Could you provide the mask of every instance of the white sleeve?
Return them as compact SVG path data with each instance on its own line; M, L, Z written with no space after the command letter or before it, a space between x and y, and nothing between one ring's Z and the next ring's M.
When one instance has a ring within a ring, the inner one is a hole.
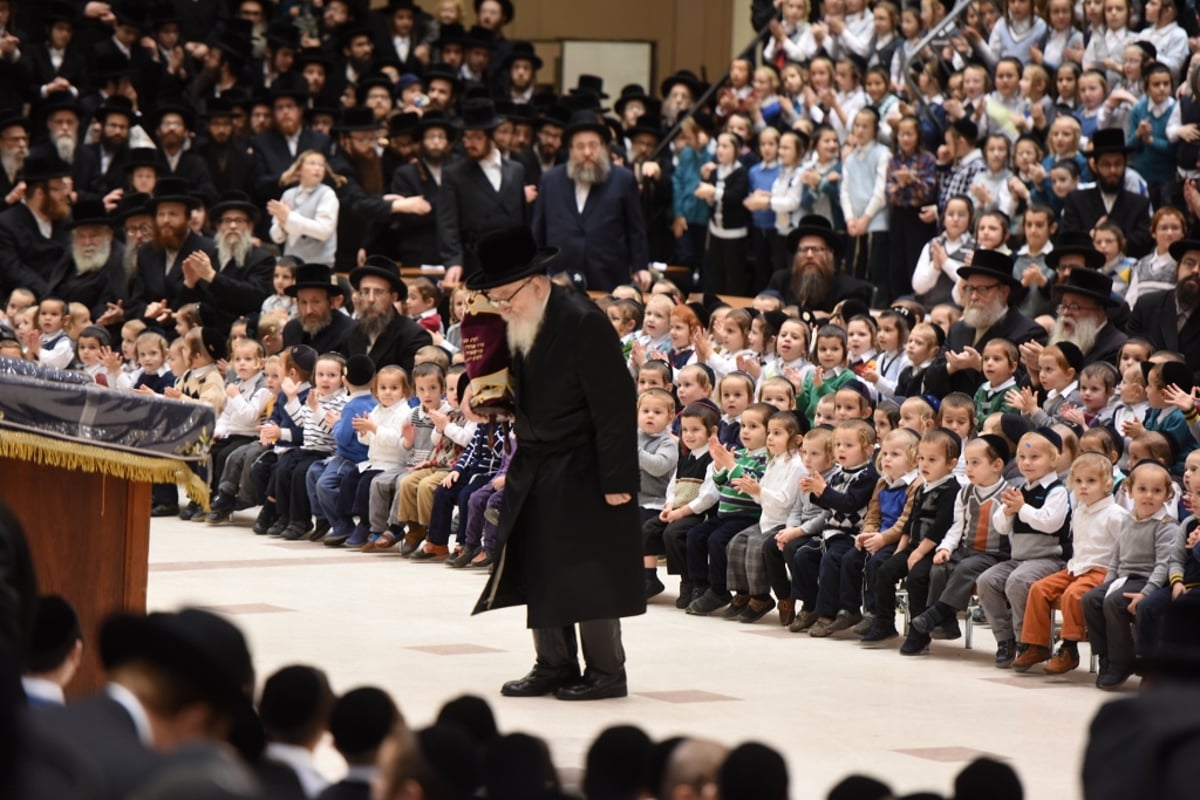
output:
M339 207L339 202L335 192L331 189L321 192L315 217L311 219L292 211L283 226L286 231L290 234L307 236L318 241L326 241L336 232Z
M939 272L932 261L930 246L931 242L927 242L922 249L912 276L911 283L914 293L919 295L931 291L936 284Z
M952 524L937 546L937 550L946 550L953 553L962 540L963 528L966 522L966 493L970 491L970 487L965 487L956 496Z
M876 177L872 194L864 212L863 216L870 220L880 211L886 207L886 188L888 171L890 163L890 152L885 148L881 153L876 168Z

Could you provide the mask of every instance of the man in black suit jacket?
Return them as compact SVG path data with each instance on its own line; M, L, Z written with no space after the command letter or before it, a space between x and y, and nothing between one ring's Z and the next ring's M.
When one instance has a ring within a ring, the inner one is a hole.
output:
M411 375L417 350L432 343L432 335L412 319L397 312L395 303L407 296L407 287L401 279L396 264L385 256L370 256L364 266L351 272L350 279L353 286L359 293L358 310L360 316L357 326L349 334L346 345L348 355L367 354L378 369L390 365L398 365Z
M590 289L609 291L618 285L630 283L634 275L639 283L648 284L648 254L644 219L634 175L623 167L614 167L607 150L612 137L608 127L600 123L592 111L577 112L565 134L568 156L567 164L558 166L543 175L534 209L532 229L539 245L559 248L563 267L582 272Z
M114 239L112 226L116 220L107 216L102 201L83 201L74 207L72 220L66 225L71 231L70 247L49 276L50 293L68 303L79 302L88 307L96 324L107 327L116 324L122 316L118 309L127 299L123 243Z
M450 161L455 130L448 118L440 112L430 111L425 114L418 126L421 142L418 162L398 167L392 178L391 192L410 201L415 208L412 212L393 214L387 225L376 225L367 248L369 253L382 253L402 265L415 266L440 263L440 250L438 245L436 211L443 173Z
M20 201L21 195L13 191L20 181L19 175L29 152L30 138L30 121L16 112L8 112L0 122L0 197L3 201L0 205L0 213Z
M116 189L125 188L131 128L140 121L129 98L119 95L108 97L97 109L93 118L101 124L100 141L84 145L84 149L97 161L102 193L106 194Z
M1125 254L1134 258L1139 258L1149 253L1154 243L1149 229L1150 207L1148 198L1125 189L1124 182L1127 153L1124 132L1119 129L1102 129L1097 132L1086 155L1090 158L1097 185L1090 189L1072 191L1065 200L1061 230L1089 233L1102 220L1116 223L1124 232L1127 242Z
M235 139L233 123L234 113L232 104L226 98L212 98L206 104L207 136L191 150L204 159L212 182L219 195L223 195L231 191L239 191L249 195L252 191L254 160L247 152L245 144Z
M14 288L27 287L40 299L49 293L49 274L52 267L61 261L69 244L65 222L70 213L69 193L65 179L70 175L70 166L47 148L38 148L27 159L20 177L26 184L26 198L0 215L0 295L7 296Z
M972 396L983 380L981 353L988 342L994 339L1007 339L1019 347L1031 341L1043 346L1047 340L1046 330L1010 305L1011 296L1020 284L1012 273L1012 258L997 251L974 250L971 266L959 269L959 277L964 280L963 295L966 302L962 319L952 325L941 353L924 373L926 388L938 398L956 390Z
M260 213L243 192L231 192L223 196L210 210L210 220L215 223L217 230L216 244L217 257L214 261L202 250L194 251L182 264L184 285L179 296L180 305L196 301L202 304L201 315L206 326L215 327L226 335L231 325L238 317L256 314L272 291L272 281L275 262L274 256L253 244L253 229Z
M309 100L306 85L302 77L287 72L274 82L270 92L273 120L273 128L250 139L249 149L254 159L254 200L264 207L267 200L280 198L282 192L280 178L302 152L313 149L329 154L330 142L328 137L303 126L303 110Z
M1175 289L1156 292L1139 298L1129 319L1128 332L1130 336L1146 338L1157 349L1168 350L1182 354L1189 369L1200 379L1200 240L1186 239L1172 244L1171 253L1177 260Z
M464 152L468 158L445 169L437 212L438 233L442 264L446 266L445 283L457 284L463 276L477 271L479 263L474 248L481 239L491 233L528 224L527 196L523 166L504 158L493 142L492 133L502 123L489 99L465 101L462 116Z
M60 92L47 97L41 108L50 145L59 156L70 164L74 199L95 199L101 197L103 192L98 160L89 150L81 145L81 106L69 92Z
M566 156L562 148L563 133L569 120L569 112L562 108L554 107L543 112L535 120L535 140L530 147L518 153L513 158L525 168L525 185L538 186L543 173L566 161Z
M197 153L183 148L194 127L194 112L186 105L175 103L162 103L147 117L146 125L155 135L165 167L163 174L176 177L186 181L193 191L204 191L215 192L205 159Z
M359 107L345 110L336 131L338 138L338 153L330 160L331 170L347 179L337 190L340 207L337 232L338 248L335 257L335 268L341 272L348 272L358 265L358 251L363 248L371 226L389 223L399 204L394 200L383 197L388 183L382 169L382 162L375 150L378 128L371 108Z
M23 44L20 62L25 72L28 86L38 98L52 92L73 89L80 93L89 85L88 64L83 51L75 40L75 23L78 13L69 0L59 0L48 4L44 18L47 30L45 37L27 45ZM56 67L51 56L51 47L61 53L61 61Z
M155 216L154 240L139 247L131 296L125 318L134 319L145 317L163 322L182 305L185 287L183 264L193 252L202 251L214 262L218 259L216 248L212 240L191 232L188 225L191 210L199 203L190 193L188 185L178 178L167 177L160 180L157 186L157 195L149 201L149 208Z

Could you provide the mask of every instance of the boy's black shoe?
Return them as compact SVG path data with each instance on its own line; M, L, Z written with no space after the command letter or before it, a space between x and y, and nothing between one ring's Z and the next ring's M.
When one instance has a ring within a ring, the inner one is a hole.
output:
M317 518L315 526L313 530L309 535L310 541L322 541L332 528L331 523L327 520L321 518Z
M748 595L739 593L735 595L729 605L721 612L720 617L727 620L733 620L739 617L744 609L748 607L750 599Z
M657 577L657 575L647 575L645 579L645 595L646 599L650 599L660 594L665 590L665 586Z
M232 510L218 510L214 504L213 510L206 516L206 522L211 525L223 524L230 521L232 514Z
M884 622L877 620L877 624L860 640L860 643L868 646L875 647L881 646L888 641L899 637L899 633L893 624L889 625Z
M910 628L921 634L931 634L934 629L942 622L940 615L935 608L931 607L911 619Z
M928 652L931 640L931 635L918 632L910 626L910 630L900 649L900 655L913 656Z
M759 598L751 598L749 602L741 612L738 617L738 621L742 623L752 624L762 618L777 606L771 597Z
M151 517L169 517L178 515L180 512L180 507L176 504L160 504L152 506L151 513Z
M676 608L682 610L687 609L693 599L694 587L692 583L685 580L680 583L679 595L675 603Z
M267 531L267 536L280 537L289 526L289 521L282 518L278 518L270 525Z
M466 544L456 556L447 560L446 566L452 568L465 568L479 551L479 547Z
M297 541L302 539L308 535L309 531L304 523L292 523L280 533L281 538L288 541Z
M962 632L958 622L957 617L953 617L939 624L931 633L932 638L936 640L956 640L962 637Z
M1132 673L1128 671L1118 669L1111 666L1111 664L1105 664L1100 669L1097 677L1096 684L1097 688L1107 691L1114 691L1120 689L1123 684L1131 677Z
M727 606L731 602L728 593L719 593L709 587L702 595L694 600L686 609L688 614L697 615L709 615Z
M1000 642L997 647L995 658L995 667L1002 669L1006 669L1011 666L1016 656L1016 641L1011 639Z
M191 501L185 507L180 510L178 515L181 520L186 521L191 521L196 515L204 513L198 503Z

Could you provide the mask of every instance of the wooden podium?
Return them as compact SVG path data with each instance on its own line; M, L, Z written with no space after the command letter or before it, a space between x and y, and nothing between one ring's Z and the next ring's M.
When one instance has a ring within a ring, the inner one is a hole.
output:
M0 494L23 526L36 569L40 594L60 594L76 607L85 640L83 665L70 687L71 696L87 694L105 683L98 652L99 625L104 618L119 609L142 614L146 608L151 484L92 472L79 471L0 457Z

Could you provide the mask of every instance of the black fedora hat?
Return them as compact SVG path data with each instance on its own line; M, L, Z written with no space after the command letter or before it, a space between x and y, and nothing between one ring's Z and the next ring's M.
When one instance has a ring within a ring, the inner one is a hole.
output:
M311 126L317 118L323 115L331 118L331 127L335 126L342 113L343 107L338 97L330 92L324 92L312 98L310 105L304 112L306 122Z
M108 671L131 661L143 661L159 666L169 673L186 679L188 684L202 691L206 698L238 719L254 717L249 693L254 683L253 664L243 633L226 620L206 610L187 608L175 613L156 612L148 615L116 614L102 624L99 639L101 662Z
M1175 242L1170 246L1169 251L1172 258L1177 262L1183 258L1184 254L1190 251L1200 251L1200 240L1187 238Z
M967 278L976 275L993 278L1000 281L1010 287L1015 288L1020 285L1020 281L1013 275L1013 257L995 250L976 249L973 252L971 265L959 268L958 274L960 278Z
M512 0L497 0L501 6L502 12L502 18L505 25L512 22L515 16L515 8ZM474 0L474 8L477 15L479 14L483 0Z
M433 43L439 48L443 48L448 45L457 45L461 46L467 34L466 29L459 23L449 23L440 27L439 32L439 38Z
M376 119L372 108L359 106L361 107L343 108L335 130L339 133L370 131L378 131L383 125Z
M80 11L73 3L66 0L51 0L46 5L43 18L48 27L57 22L67 22L75 25L81 18Z
M606 145L611 141L612 133L607 124L599 120L594 112L581 110L573 113L569 123L564 131L563 138L564 144L569 144L575 135L582 132L593 132L599 135Z
M478 25L471 27L461 39L460 42L464 49L485 49L492 50L495 45L495 36L491 31Z
M569 123L572 115L572 111L561 105L555 104L540 110L535 120L535 130L548 125L558 127L565 129Z
M395 262L386 256L376 254L368 257L362 266L350 272L349 279L352 286L357 291L363 278L369 276L379 277L387 281L395 292L402 298L407 298L407 287L400 275L399 268Z
M563 106L567 108L573 113L579 111L589 111L599 113L606 113L609 109L603 106L600 96L590 89L574 89L569 94L562 97L560 101Z
M1094 270L1102 267L1106 261L1102 253L1096 250L1090 237L1087 233L1074 231L1065 231L1059 235L1053 249L1045 258L1046 264L1052 269L1057 269L1061 256L1075 254L1084 256L1086 266Z
M226 96L210 98L205 105L205 111L202 117L207 120L220 119L231 119L235 116L233 105Z
M303 289L323 289L331 296L341 295L341 287L333 280L333 274L329 266L323 264L305 263L295 269L295 282L284 290L289 296L296 297L299 291Z
M531 42L525 41L513 41L511 48L511 52L507 55L502 63L502 68L507 69L514 62L520 60L525 60L531 62L534 70L539 70L544 66L544 62L542 58L538 56Z
M471 99L463 102L460 119L462 130L475 130L492 131L504 122L497 114L494 103L487 99Z
M333 63L330 57L323 48L316 47L314 48L303 48L298 51L294 61L294 69L299 72L303 72L303 67L309 64L318 64L323 66L327 72L331 69Z
M175 99L157 104L152 111L147 114L145 122L148 131L157 131L164 117L171 114L178 115L183 122L186 130L190 132L195 130L195 111L191 104Z
M301 75L291 72L280 75L272 84L267 95L267 101L273 105L276 100L287 98L295 100L302 107L307 105L309 98L308 84Z
M27 134L31 131L31 125L29 119L16 110L8 109L0 110L0 133L11 127L18 126L23 128Z
M271 22L265 33L266 42L275 49L285 48L299 50L301 46L301 38L299 29L288 20L276 20Z
M74 95L68 91L59 91L48 94L38 109L41 120L45 120L58 111L66 110L71 112L78 117L82 117L80 105Z
M131 100L123 95L112 95L105 99L95 110L93 118L103 123L110 114L117 114L125 116L129 121L131 126L139 121L140 116L134 108Z
M533 127L536 121L537 111L532 105L525 103L515 103L506 116L514 125L525 125Z
M1119 128L1103 128L1096 131L1091 138L1088 149L1084 151L1084 155L1091 158L1108 153L1128 154L1131 150L1126 144L1125 131Z
M135 169L143 167L153 168L159 176L166 171L166 163L159 150L152 147L131 148L127 155L124 168L126 173L130 173Z
M486 290L532 276L546 274L546 267L558 254L558 248L538 248L531 229L527 226L517 226L488 235L478 243L477 254L482 268L467 278L467 288L473 291Z
M240 63L247 59L252 50L254 34L251 21L238 18L230 18L221 22L219 26L208 39L208 44L232 57Z
M382 88L386 90L390 96L394 95L395 88L391 80L384 75L379 74L364 76L354 87L355 97L358 105L365 105L366 99L371 88Z
M66 227L71 229L91 225L99 225L111 228L115 221L107 212L103 202L99 199L85 197L78 200L71 208L71 218Z
M1083 295L1090 297L1109 307L1117 307L1121 302L1112 296L1112 277L1095 269L1072 269L1065 283L1053 285L1051 289L1052 296L1060 296L1067 293Z
M665 98L675 85L682 84L688 87L692 94L694 99L698 99L707 87L692 71L683 69L667 77L660 86L660 95Z
M121 198L112 215L115 223L122 223L131 217L142 215L152 215L154 211L149 207L150 195L140 192L127 192Z
M450 119L445 113L437 110L426 111L415 124L416 135L423 136L425 132L431 129L442 129L450 140L455 139L458 133L458 127L455 120Z
M137 28L142 31L149 31L152 27L152 22L145 4L139 0L118 0L110 4L110 9L118 24Z
M105 51L96 55L92 73L100 82L116 80L131 74L132 70L130 60L117 50Z
M72 166L61 158L55 150L47 146L39 146L32 149L26 159L18 176L19 180L31 183L69 177L72 173Z
M585 91L592 91L599 99L609 99L609 95L603 91L603 77L590 74L580 74L577 79L577 85L570 90L570 94L576 94Z
M191 187L187 180L173 176L164 176L158 180L155 189L155 193L149 202L149 207L155 211L160 204L173 202L185 204L189 211L199 207L199 200L191 194Z
M418 131L418 127L423 119L422 115L415 112L402 112L390 116L388 122L388 133L390 137L405 136L416 136ZM438 112L443 118L445 115Z
M216 203L212 204L209 209L209 216L211 220L217 221L223 213L230 210L239 210L245 212L255 224L259 221L260 214L259 209L245 192L240 190L228 190L220 195Z
M788 252L795 254L800 242L805 236L817 236L824 239L836 257L840 253L842 245L841 238L833 228L831 223L826 217L816 214L809 214L800 219L798 226L789 233L786 241Z
M664 138L666 134L661 117L656 115L646 114L638 118L637 123L626 130L625 135L630 138L640 135L652 135L656 140L660 141Z
M620 94L617 100L614 104L614 109L618 115L623 115L626 104L630 101L634 101L641 102L644 107L651 98L647 94L645 88L639 84L627 84L621 88Z

